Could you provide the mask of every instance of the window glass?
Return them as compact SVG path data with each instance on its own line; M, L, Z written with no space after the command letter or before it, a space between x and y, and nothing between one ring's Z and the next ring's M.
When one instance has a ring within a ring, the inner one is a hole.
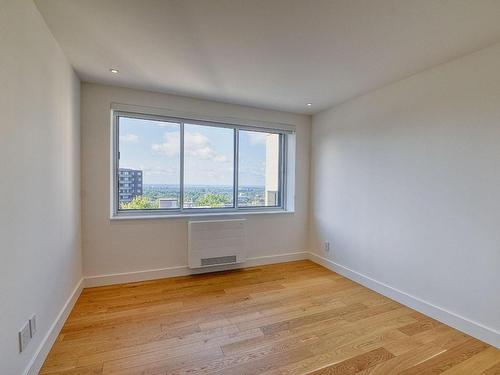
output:
M184 208L204 208L221 208L234 207L233 191L234 181L234 129L199 125L186 123L184 127Z
M195 210L225 209L242 210L256 208L283 207L283 196L285 176L283 152L288 135L278 130L264 131L257 128L250 130L246 127L235 125L219 126L193 120L174 119L158 116L144 116L122 113L115 113L115 165L114 214L121 212L125 215L127 211L141 211L169 210L180 213Z
M119 210L160 209L178 209L180 205L180 123L118 116L118 169L117 173L118 203Z
M239 137L238 193L238 207L251 207L280 206L281 202L280 187L280 134L255 131L239 130Z

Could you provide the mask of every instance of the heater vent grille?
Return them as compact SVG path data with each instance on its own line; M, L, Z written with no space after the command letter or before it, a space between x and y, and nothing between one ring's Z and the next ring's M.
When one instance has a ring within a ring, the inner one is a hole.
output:
M232 256L226 256L207 258L202 258L201 261L201 265L204 266L215 265L232 263L236 263L236 256L234 255Z

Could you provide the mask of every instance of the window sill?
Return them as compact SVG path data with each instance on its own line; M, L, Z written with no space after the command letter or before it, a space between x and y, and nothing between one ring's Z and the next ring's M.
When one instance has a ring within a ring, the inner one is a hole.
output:
M187 218L208 217L235 216L258 215L281 214L293 214L296 212L293 210L285 210L281 209L279 210L248 211L239 211L208 213L186 213L164 214L139 214L135 215L125 214L112 215L109 219L113 221L116 220L132 220L155 219L172 219Z

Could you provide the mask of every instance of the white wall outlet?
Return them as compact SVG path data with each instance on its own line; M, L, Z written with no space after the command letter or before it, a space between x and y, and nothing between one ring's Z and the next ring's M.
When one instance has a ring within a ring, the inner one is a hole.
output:
M323 245L324 251L326 252L330 252L330 243L329 241L325 241Z
M25 350L31 339L30 332L29 322L26 322L19 332L19 349L21 353Z
M34 315L30 318L29 323L30 331L30 335L32 338L35 334L37 329L36 322L36 315Z

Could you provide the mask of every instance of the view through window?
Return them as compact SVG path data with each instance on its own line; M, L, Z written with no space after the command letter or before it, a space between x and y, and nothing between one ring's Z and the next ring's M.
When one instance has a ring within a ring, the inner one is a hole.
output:
M184 208L211 208L234 207L233 191L234 151L234 129L189 124L184 124Z
M280 135L278 134L253 131L239 130L239 175L238 198L239 206L245 207L251 207L280 206Z
M273 207L282 207L283 191L283 150L284 134L279 132L268 132L232 126L220 126L195 122L157 118L153 116L140 116L120 114L116 116L117 149L115 153L117 160L115 174L116 183L115 190L118 211L148 210L185 211L213 209L225 210Z
M180 208L180 137L181 127L180 123L176 123L154 120L125 117L119 117L119 148L118 191L119 209L123 210L146 209L157 209Z

